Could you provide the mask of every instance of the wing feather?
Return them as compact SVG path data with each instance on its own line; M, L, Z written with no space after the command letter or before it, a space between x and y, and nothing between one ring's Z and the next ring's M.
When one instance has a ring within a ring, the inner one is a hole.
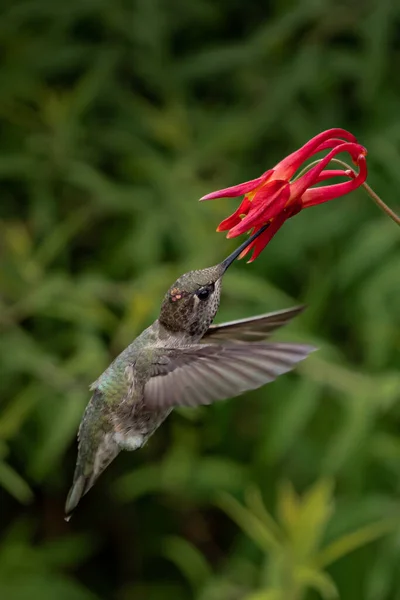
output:
M211 325L202 339L202 342L208 343L247 342L255 342L264 340L269 337L274 330L285 325L304 310L306 306L298 306L291 308L269 313L245 319L237 320L215 325Z
M208 404L214 401L236 396L246 391L255 389L272 381L282 374L288 372L299 362L307 357L315 348L307 345L280 343L232 343L223 345L214 344L206 345L200 344L185 348L167 350L160 363L154 365L154 376L146 383L144 396L145 404L150 408L170 408L176 406L192 406Z

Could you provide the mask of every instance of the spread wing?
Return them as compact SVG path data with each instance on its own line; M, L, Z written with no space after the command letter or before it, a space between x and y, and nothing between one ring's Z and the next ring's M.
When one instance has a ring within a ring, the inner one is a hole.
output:
M246 391L255 389L274 380L280 375L290 370L316 348L307 345L284 343L236 343L223 345L214 344L204 345L200 344L186 348L166 350L154 364L152 376L145 386L144 401L149 408L170 408L176 406L193 406L209 404L215 401L237 396Z
M210 326L201 340L207 343L214 343L239 342L248 341L255 342L265 340L276 329L286 324L305 309L304 305L253 317L246 319L238 320Z

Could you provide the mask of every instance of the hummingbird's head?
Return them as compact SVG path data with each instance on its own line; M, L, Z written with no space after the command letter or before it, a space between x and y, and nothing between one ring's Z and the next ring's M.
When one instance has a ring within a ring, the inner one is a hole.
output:
M164 298L161 308L159 320L160 324L172 333L185 333L192 337L200 339L205 333L211 324L219 308L222 278L228 268L243 251L250 244L267 228L265 226L248 239L228 257L218 265L201 270L191 271L181 276L170 288Z
M159 322L168 330L175 333L181 332L186 333L190 336L200 338L207 330L214 318L219 307L222 278L224 271L220 264L203 270L191 271L181 276L170 288L165 296L162 304Z

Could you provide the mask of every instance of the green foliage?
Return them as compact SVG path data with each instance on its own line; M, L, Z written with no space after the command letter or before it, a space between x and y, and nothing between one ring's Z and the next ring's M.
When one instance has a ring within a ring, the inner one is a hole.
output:
M1 189L0 222L0 597L9 600L187 600L310 600L317 598L400 600L398 501L400 452L400 324L398 311L400 248L398 230L361 191L301 214L288 222L261 257L253 265L235 264L225 281L219 320L237 318L306 302L309 310L277 337L314 343L321 349L293 373L254 393L204 409L175 411L142 451L122 454L104 474L67 526L63 519L63 506L74 469L77 427L89 396L88 386L118 353L156 317L163 292L181 272L221 261L237 244L214 232L217 223L238 205L235 199L197 204L204 193L255 177L324 128L348 127L368 149L369 181L389 205L398 206L400 151L398 53L400 4L386 0L339 5L331 0L250 2L159 0L71 0L65 4L47 0L3 0L0 28L0 179Z
M285 484L280 490L277 509L279 517L279 525L265 509L258 491L252 490L248 495L248 508L244 508L233 498L223 497L220 503L222 507L266 554L268 558L265 582L266 589L250 594L245 600L257 600L257 598L275 598L282 600L288 598L303 599L308 588L315 589L324 599L338 598L338 591L332 579L323 569L347 554L393 530L400 525L399 519L387 518L359 528L354 532L343 535L323 548L318 548L333 511L333 486L329 480L322 480L300 498L297 496L291 485Z

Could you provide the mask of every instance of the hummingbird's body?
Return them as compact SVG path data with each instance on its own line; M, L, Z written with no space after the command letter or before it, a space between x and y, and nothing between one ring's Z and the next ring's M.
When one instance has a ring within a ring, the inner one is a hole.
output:
M67 498L66 513L68 517L81 498L93 485L100 474L122 450L139 449L166 418L175 406L195 406L238 395L247 390L255 389L271 381L305 358L314 348L300 344L264 343L271 331L283 325L301 311L302 307L287 310L215 326L211 325L219 306L222 277L228 267L239 254L258 234L254 235L220 265L188 273L179 278L164 297L159 318L130 344L92 385L93 395L85 411L78 433L79 447L73 485Z

